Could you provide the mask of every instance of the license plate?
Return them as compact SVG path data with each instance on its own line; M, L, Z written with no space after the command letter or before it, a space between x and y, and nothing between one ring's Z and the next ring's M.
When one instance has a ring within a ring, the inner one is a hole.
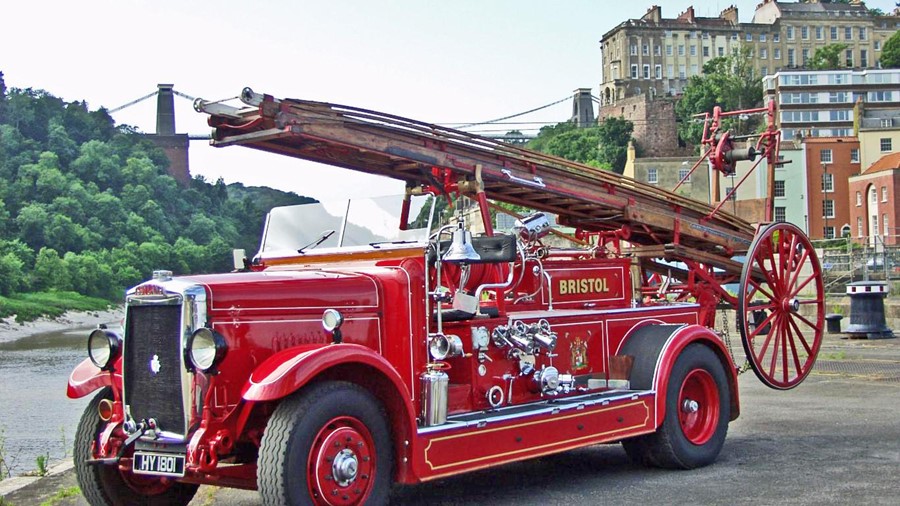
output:
M133 473L140 474L181 477L184 476L185 462L185 455L142 452L135 452L133 456Z

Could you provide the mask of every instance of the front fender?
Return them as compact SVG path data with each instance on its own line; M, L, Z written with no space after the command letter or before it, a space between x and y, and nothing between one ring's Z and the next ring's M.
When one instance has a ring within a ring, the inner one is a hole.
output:
M397 373L389 362L369 348L360 345L343 343L324 346L300 346L279 352L271 356L253 371L242 392L242 397L248 401L270 401L285 397L296 391L325 370L338 365L357 364L371 367L382 373L393 385L412 411L412 407L406 387Z
M648 325L636 330L628 339L620 351L619 355L633 355L635 359L631 377L631 388L656 391L656 410L659 424L665 416L666 394L671 371L679 355L689 344L700 342L712 349L721 360L728 378L731 401L731 420L737 419L740 413L736 369L729 353L719 337L709 329L700 325Z
M95 366L88 357L79 364L75 368L70 375L67 388L67 397L73 399L83 397L103 387L113 385L113 377L115 377L115 382L120 386L122 380L121 373L114 373L106 372ZM121 371L121 357L115 364L114 371Z

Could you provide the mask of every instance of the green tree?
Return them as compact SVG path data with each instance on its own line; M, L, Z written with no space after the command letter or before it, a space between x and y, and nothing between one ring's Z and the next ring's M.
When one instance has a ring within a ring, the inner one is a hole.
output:
M56 250L49 248L41 248L35 260L35 264L32 274L32 288L36 290L46 290L50 289L63 290L71 290L70 276L67 267L65 263Z
M821 70L828 70L837 69L842 67L841 60L842 53L850 46L845 43L834 43L818 48L815 52L812 58L808 61L807 66L812 69Z
M15 255L10 253L0 255L0 295L7 296L17 291L21 287L25 285L26 276L23 262Z
M714 58L703 65L703 75L691 77L676 107L679 136L688 143L699 145L702 135L703 123L695 118L697 114L712 113L714 107L719 106L724 110L729 111L761 107L763 98L763 92L761 80L753 67L753 62L748 48L743 48L737 55ZM740 133L753 132L758 124L758 120L744 121L732 118L724 121L723 128L733 129Z
M900 68L900 31L895 31L893 35L886 41L882 48L882 52L880 58L880 63L883 68Z
M600 145L598 159L601 165L611 167L613 171L619 174L623 174L627 156L627 148L629 143L632 139L632 135L634 127L633 123L620 117L609 117L602 121L598 128L600 136Z

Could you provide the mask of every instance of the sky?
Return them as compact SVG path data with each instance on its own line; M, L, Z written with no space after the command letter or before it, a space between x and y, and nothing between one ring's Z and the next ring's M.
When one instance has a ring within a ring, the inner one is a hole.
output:
M313 0L229 1L154 0L74 1L45 0L40 2L6 2L2 9L3 27L0 31L0 67L8 87L43 89L67 101L86 100L91 108L114 108L155 91L158 83L173 83L176 91L210 100L234 97L245 87L280 98L302 98L363 107L437 124L472 123L508 116L564 99L577 88L591 87L597 96L601 77L600 38L623 20L641 17L653 2L594 0L543 1L533 0ZM321 199L383 195L403 192L400 182L238 147L213 148L205 141L192 141L190 151L191 174L254 186L268 186ZM697 16L714 16L735 2L742 21L750 21L758 0L717 1L657 0L665 17L674 17L693 4ZM155 132L155 97L113 114L116 122ZM179 133L204 134L209 132L204 116L193 111L191 101L176 97L176 128ZM571 100L521 118L536 124L520 126L520 130L568 120L572 112ZM889 12L894 8L894 0L872 0L866 6ZM510 129L507 124L483 129Z

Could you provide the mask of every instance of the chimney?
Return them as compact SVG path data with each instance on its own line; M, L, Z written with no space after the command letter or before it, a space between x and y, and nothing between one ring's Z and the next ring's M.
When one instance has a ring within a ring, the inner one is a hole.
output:
M689 23L695 23L695 12L693 6L689 6L687 10L679 15L677 19L681 21L685 21Z
M641 19L647 21L651 21L658 24L662 18L661 11L661 7L656 5L652 5L642 17Z
M733 25L737 25L739 22L738 12L738 8L734 5L733 5L723 10L720 14L720 18L729 21Z
M175 135L175 122L173 84L158 84L157 105L157 119L156 134L161 135Z

